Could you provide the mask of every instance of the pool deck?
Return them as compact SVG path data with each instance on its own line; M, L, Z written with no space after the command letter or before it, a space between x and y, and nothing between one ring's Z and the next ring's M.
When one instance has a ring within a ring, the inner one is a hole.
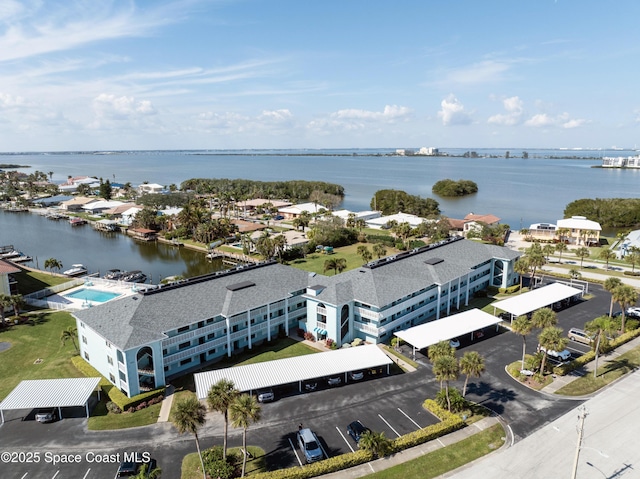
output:
M118 281L107 280L100 278L87 278L85 283L60 293L51 295L46 298L49 303L57 303L63 305L60 309L78 310L84 309L105 303L112 300L134 295L145 286L135 283L125 283ZM104 302L88 300L81 298L68 297L67 295L83 289L90 289L119 295Z

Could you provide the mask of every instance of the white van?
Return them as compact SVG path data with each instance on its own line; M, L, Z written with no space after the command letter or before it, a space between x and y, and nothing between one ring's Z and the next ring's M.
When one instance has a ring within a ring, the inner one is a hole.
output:
M594 336L580 329L576 328L571 328L568 333L568 336L570 340L578 342L589 345L593 343Z

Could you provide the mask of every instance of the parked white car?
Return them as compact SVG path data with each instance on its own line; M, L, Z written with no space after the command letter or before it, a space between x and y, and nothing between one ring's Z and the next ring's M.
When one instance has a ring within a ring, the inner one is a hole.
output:
M547 351L543 346L538 346L538 350L542 352L547 352L547 356L558 361L563 362L571 360L571 353L569 350L565 349L561 351L549 350Z

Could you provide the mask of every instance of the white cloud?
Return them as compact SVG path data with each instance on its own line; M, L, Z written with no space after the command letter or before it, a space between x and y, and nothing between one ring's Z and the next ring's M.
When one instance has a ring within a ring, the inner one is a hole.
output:
M32 2L29 9L9 3L0 10L0 61L7 61L32 57L47 53L71 50L93 42L121 38L147 35L158 27L178 21L182 17L180 4L156 4L143 10L136 9L132 2L118 8L106 2L62 0L63 1Z
M274 122L280 123L289 122L293 117L292 113L287 109L279 109L281 110L266 111L268 110L263 111L259 118L259 119Z
M398 120L406 119L411 114L411 110L409 108L395 105L386 105L382 112L357 109L346 109L340 110L331 114L331 117L336 119L353 120L377 121L390 122L394 122Z
M441 105L442 109L438 113L438 117L440 117L444 126L455 125L462 125L469 124L472 122L470 114L464 110L464 106L452 93L448 97L442 100Z
M510 68L510 63L503 61L498 61L488 60L470 65L466 67L450 71L443 74L444 79L442 83L449 85L453 83L457 85L469 85L493 83L504 81L504 75Z
M537 114L525 122L525 126L536 127L554 127L566 129L570 129L577 128L589 123L587 119L574 119L570 118L569 114L566 112L556 116L552 116L545 113Z
M511 126L520 124L524 113L523 102L517 95L503 100L503 106L507 113L501 114L497 114L489 117L488 122L494 124L506 126Z

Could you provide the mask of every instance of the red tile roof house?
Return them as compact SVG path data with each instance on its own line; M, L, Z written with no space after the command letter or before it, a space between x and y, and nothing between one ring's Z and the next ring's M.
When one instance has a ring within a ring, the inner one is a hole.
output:
M490 214L486 215L480 215L478 214L470 213L462 219L449 219L452 231L455 231L460 236L466 237L469 232L473 230L480 230L484 224L491 225L499 224L500 218Z

